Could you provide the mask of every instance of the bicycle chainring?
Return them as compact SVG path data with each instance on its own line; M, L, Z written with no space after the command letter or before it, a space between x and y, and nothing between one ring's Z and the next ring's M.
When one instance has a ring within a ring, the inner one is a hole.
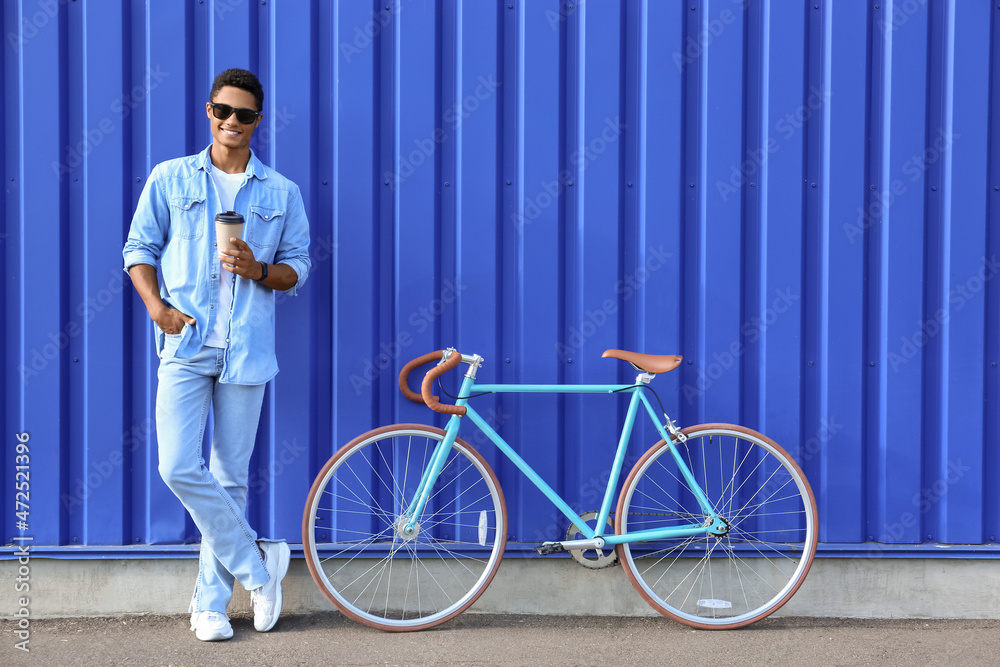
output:
M572 549L566 550L576 562L589 569L601 569L613 566L618 562L617 551L613 545L606 545L603 550L589 549ZM574 525L570 525L567 534L566 540L586 539ZM598 517L598 511L590 511L579 515L585 523L594 522ZM613 534L613 522L610 515L607 522Z

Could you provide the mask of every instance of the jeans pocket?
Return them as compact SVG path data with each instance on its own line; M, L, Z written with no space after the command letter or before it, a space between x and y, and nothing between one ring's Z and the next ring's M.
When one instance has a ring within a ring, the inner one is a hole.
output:
M162 338L159 346L158 355L161 360L175 357L179 348L191 326L185 323L182 331L177 334L168 334L159 330L159 333Z

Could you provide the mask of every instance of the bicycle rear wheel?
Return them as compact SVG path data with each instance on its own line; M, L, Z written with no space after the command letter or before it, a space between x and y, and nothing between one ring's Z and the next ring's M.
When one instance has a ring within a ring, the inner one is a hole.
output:
M726 424L705 424L684 429L687 441L658 442L637 462L624 484L617 507L616 524L617 534L700 523L707 519L669 450L675 447L716 512L729 524L728 533L718 536L706 532L686 537L618 545L619 557L632 585L657 611L686 625L703 629L728 629L746 626L775 612L797 591L809 571L817 546L817 510L811 489L799 466L782 448L766 437L747 428Z
M336 452L319 473L308 495L303 521L303 543L308 568L323 594L346 615L369 626L390 631L420 630L445 622L472 605L490 583L499 566L506 543L507 517L505 503L498 481L486 461L467 443L457 438L412 535L405 535L398 520L411 501L435 449L445 436L444 430L423 425L403 424L380 428L359 436Z

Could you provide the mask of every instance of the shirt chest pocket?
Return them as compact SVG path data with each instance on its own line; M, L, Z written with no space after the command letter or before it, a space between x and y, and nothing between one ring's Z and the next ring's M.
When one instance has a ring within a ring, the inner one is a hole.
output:
M179 197L170 198L171 217L170 215L171 236L184 239L198 239L204 235L206 226L205 217L205 198Z
M284 210L260 205L251 205L248 235L248 242L259 249L265 249L273 247L277 243L283 221Z

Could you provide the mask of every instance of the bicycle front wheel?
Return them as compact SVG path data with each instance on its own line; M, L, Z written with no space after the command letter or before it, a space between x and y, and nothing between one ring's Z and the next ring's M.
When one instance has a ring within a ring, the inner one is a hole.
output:
M500 564L506 542L507 515L504 498L494 472L478 453L463 440L457 438L412 533L402 530L406 521L399 519L410 506L436 448L445 439L445 431L429 426L405 424L383 427L360 436L337 451L320 472L309 493L303 520L303 545L309 570L323 594L348 617L372 627L390 631L421 630L447 621L472 605L490 583Z
M728 629L742 627L772 614L792 596L804 581L815 555L817 543L817 510L811 489L799 466L782 448L766 437L747 428L726 424L706 424L683 429L687 441L657 442L635 465L625 483L617 506L616 533L712 523L697 501L695 492L682 474L670 449L676 450L716 513L729 525L724 535L701 532L695 535L619 545L619 558L634 587L657 611L686 625L703 629Z

